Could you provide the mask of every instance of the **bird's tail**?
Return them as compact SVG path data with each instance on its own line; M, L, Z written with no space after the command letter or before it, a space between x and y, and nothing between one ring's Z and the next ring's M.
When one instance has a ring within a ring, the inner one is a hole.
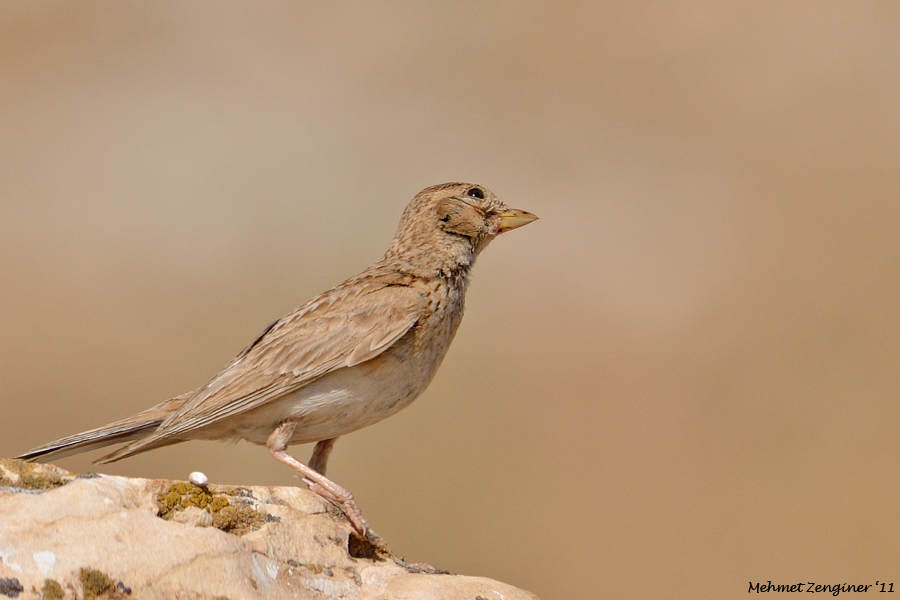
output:
M52 459L60 458L115 444L137 440L150 434L157 429L166 417L178 410L193 393L191 392L171 399L133 416L104 426L60 439L31 450L16 457L22 460L43 462Z
M60 439L31 450L16 457L23 460L44 462L51 459L60 458L118 443L137 439L155 430L162 420L152 420L146 422L122 424L115 423Z

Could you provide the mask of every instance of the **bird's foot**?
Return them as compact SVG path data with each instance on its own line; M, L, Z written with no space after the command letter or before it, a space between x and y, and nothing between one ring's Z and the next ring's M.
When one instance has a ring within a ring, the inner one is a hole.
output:
M363 538L367 538L368 527L368 523L363 517L353 496L349 491L335 484L326 487L308 478L303 479L310 491L335 504L344 512L354 530Z

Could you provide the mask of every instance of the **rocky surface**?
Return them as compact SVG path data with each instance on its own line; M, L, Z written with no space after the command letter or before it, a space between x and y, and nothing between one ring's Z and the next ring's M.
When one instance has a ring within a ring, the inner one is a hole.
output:
M535 595L489 579L449 574L410 565L391 553L376 535L365 541L351 534L351 529L339 509L306 490L289 487L198 486L191 483L94 475L77 476L49 465L36 465L10 459L0 461L0 598L90 599L94 598L275 599L285 598L535 600Z

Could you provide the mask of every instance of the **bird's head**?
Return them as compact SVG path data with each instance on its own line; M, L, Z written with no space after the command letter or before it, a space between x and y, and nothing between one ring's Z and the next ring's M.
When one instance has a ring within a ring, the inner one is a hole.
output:
M447 183L426 188L414 197L404 212L396 235L385 257L386 260L396 260L429 272L452 270L471 267L479 253L498 235L527 224L537 219L535 215L521 210L511 209L483 186L466 183Z

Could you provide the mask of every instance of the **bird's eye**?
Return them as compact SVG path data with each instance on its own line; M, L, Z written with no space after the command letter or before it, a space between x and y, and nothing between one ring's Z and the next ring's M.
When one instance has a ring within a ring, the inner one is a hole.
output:
M470 188L466 193L467 196L474 198L480 199L484 199L484 194L482 190L478 188Z

